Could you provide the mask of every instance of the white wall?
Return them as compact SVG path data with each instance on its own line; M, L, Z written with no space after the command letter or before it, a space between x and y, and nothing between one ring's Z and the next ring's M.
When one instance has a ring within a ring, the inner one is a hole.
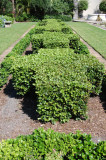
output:
M83 15L85 18L89 15L87 14L92 14L97 13L99 9L99 5L102 0L88 0L88 9L85 11L83 11Z

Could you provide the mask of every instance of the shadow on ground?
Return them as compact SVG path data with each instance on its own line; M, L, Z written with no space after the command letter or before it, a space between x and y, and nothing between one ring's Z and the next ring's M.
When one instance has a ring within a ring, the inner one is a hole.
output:
M12 81L12 79L10 79L4 90L5 91L3 92L11 98L19 99L23 97L18 95L17 94L17 93L13 86Z
M34 91L31 90L28 94L25 95L21 103L22 105L22 111L26 114L33 120L37 120L38 116L38 113L36 112L37 104L37 97L34 92Z
M31 119L36 120L37 120L36 105L37 107L37 97L32 89L28 94L24 95L26 96L21 96L17 95L17 93L13 86L12 81L12 79L10 79L4 90L4 92L9 98L20 99L22 108L22 111L30 117Z
M106 113L106 86L102 86L102 91L99 96L100 96L100 99L102 103L102 106L104 109Z
M33 54L33 51L31 50L27 50L25 53L25 55L28 55Z

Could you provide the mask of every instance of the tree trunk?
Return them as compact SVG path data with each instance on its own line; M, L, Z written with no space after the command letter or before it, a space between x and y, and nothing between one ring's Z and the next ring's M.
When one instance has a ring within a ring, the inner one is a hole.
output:
M74 13L73 20L77 20L78 18L78 0L74 0L73 3L74 1Z
M13 14L13 18L15 15L15 9L14 0L12 0L13 12L12 10Z

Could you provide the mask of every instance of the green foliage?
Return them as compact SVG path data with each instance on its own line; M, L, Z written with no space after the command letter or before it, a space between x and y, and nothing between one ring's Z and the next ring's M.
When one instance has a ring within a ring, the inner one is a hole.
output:
M76 54L71 50L67 48L63 49L56 48L58 49L43 49L39 50L38 55L32 55L25 57L19 58L14 61L14 65L12 67L13 79L14 83L14 87L18 92L18 94L24 95L33 87L38 98L37 111L39 114L39 119L43 121L52 121L53 123L58 120L62 122L65 122L71 118L86 118L86 112L87 108L86 104L90 93L100 94L103 77L105 71L103 65L98 62L98 60L90 55Z
M106 153L105 154L106 141L98 142L100 143L96 144L91 141L91 137L90 135L82 134L79 132L75 133L77 134L71 134L73 133L68 134L56 132L52 131L54 130L49 129L46 131L42 128L37 129L39 130L34 130L33 134L31 135L24 136L20 136L15 139L13 139L3 140L0 144L0 159L5 160L5 159L12 160L10 159L18 160L16 159L35 160L33 159L42 160L49 160L51 157L51 160L66 160L64 159L70 160L70 159L74 160L78 159L81 160L90 159L88 160L96 159L98 160L103 159L101 160L105 159Z
M0 89L7 81L7 79L9 75L11 72L11 67L15 58L18 56L16 55L22 55L22 54L25 50L28 45L29 45L30 41L30 34L28 33L24 38L20 40L21 41L17 43L10 53L9 53L1 64L0 73Z
M47 160L63 160L63 158L62 153L59 153L54 150L54 152L53 153L49 153L46 155L44 159Z
M80 0L78 3L78 11L80 12L84 10L87 10L88 6L88 1L86 0Z
M33 51L34 49L37 53L39 49L42 48L54 48L58 47L63 48L68 48L69 46L69 39L64 34L60 32L61 33L57 32L44 32L44 34L39 34L33 35L31 40Z
M22 22L26 21L31 22L35 22L39 21L37 17L32 15L30 15L25 12L24 12L19 16L18 14L15 19L17 22Z
M99 5L99 6L100 11L104 11L102 12L106 13L106 0L103 0Z
M57 48L55 47L65 48L69 47L75 50L75 53L84 54L89 54L89 52L86 46L81 42L80 43L80 39L77 35L73 34L71 29L66 25L62 22L60 21L59 23L59 19L57 22L55 19L48 19L41 22L31 31L32 39L31 39L33 51L34 49L36 53L38 52L39 48ZM50 32L45 32L45 31L49 31ZM35 34L37 35L32 35Z
M5 16L7 15L1 17L7 21L11 21L13 23L14 22L14 18L9 16Z
M66 34L72 33L72 29L64 23L63 22L62 23L60 19L56 20L57 19L46 19L44 20L39 22L33 30L32 28L31 35L34 34L40 34L45 32L43 31L56 32L62 32Z
M8 71L5 70L5 68L0 68L0 89L1 89L3 85L7 82L7 78L9 75Z
M57 14L57 15L61 14L66 13L69 11L69 7L68 3L65 2L61 0L53 0L52 3L51 11L53 14Z
M8 16L4 15L6 16L0 15L0 27L5 27L4 21L11 21L13 23L14 22L14 18L13 18L9 16Z
M73 8L74 10L73 0L52 0L54 1L50 0L29 0L25 1L26 0L20 1L22 0L17 0L16 3L16 12L17 16L16 20L19 21L23 21L24 19L23 13L25 12L29 15L33 15L34 16L38 19L43 19L46 14L51 15L56 15L55 18L60 18L65 21L65 20L67 21L72 20L72 17L66 16L64 16L64 14L73 16ZM29 1L29 3L27 2Z
M67 14L72 15L73 15L74 5L74 0L64 0L64 2L68 3L69 8L69 12L68 10Z
M0 0L0 6L1 14L7 14L11 12L12 12L12 2L8 0ZM4 10L5 8L5 12Z
M3 18L0 17L0 29L2 26L2 29L5 25L4 26L4 22Z
M45 14L44 19L59 19L63 21L72 21L72 15L46 15Z
M31 7L33 7L36 11L39 7L41 9L39 10L44 10L44 12L47 12L49 10L51 3L50 5L51 1L49 0L38 0L40 1L36 0L31 0Z
M81 41L76 41L76 43L73 43L73 42L75 42L75 41L72 41L74 39L72 38L72 40L71 40L72 43L71 45L74 50L75 53L77 53L77 54L89 54L90 53L87 47L85 44L83 44ZM75 35L73 37L74 37ZM73 46L72 45L73 44ZM76 45L75 44L76 44ZM71 47L70 48L71 48Z
M72 29L76 31L75 32L79 35L91 46L98 52L106 59L106 37L105 39L106 35L106 31L91 25L87 23L77 22L67 22Z

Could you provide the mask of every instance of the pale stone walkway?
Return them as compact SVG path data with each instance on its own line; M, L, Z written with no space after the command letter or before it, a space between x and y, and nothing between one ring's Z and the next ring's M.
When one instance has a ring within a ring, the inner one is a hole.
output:
M1 54L3 55L0 55L0 65L4 59L12 50L17 43L28 33L31 29L35 27L35 25L34 25L28 29L19 39L15 42L7 49Z

